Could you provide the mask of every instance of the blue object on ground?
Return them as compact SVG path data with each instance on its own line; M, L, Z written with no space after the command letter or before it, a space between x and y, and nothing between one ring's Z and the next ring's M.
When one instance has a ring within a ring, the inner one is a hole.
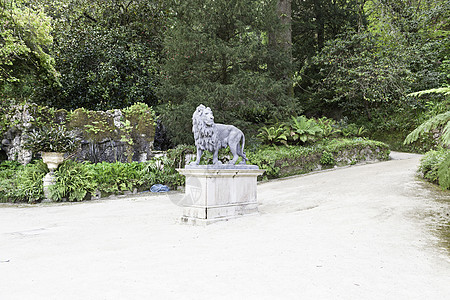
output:
M154 184L156 185L152 185L150 189L151 192L166 192L170 191L170 188L168 186L161 184Z

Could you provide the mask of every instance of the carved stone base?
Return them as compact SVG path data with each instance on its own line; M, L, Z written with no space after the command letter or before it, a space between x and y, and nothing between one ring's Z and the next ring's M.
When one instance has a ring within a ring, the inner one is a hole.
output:
M245 215L258 213L257 194L257 176L263 174L265 170L261 170L256 166L243 165L231 166L229 165L217 166L206 165L208 166L188 166L184 169L177 169L178 172L186 176L186 182L185 195L180 204L184 207L181 222L194 225L205 225L220 221L224 221Z
M53 172L48 172L43 178L43 190L45 199L41 202L45 203L48 202L52 202L49 195L49 186L53 185L56 181L56 177L54 176Z

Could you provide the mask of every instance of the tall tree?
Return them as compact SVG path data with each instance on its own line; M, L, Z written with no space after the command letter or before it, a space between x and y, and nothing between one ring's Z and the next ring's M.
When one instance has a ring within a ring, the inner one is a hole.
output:
M55 69L55 63L53 58L49 53L48 49L52 45L53 39L51 33L52 28L50 19L41 8L25 5L24 1L18 0L0 0L0 91L4 96L23 97L29 97L32 93L33 85L40 80L44 80L52 82L56 82L58 78L58 74Z
M234 124L247 130L251 130L252 125L294 112L293 104L286 94L286 79L280 79L276 72L289 64L289 58L268 45L267 36L271 29L280 25L276 9L277 1L241 0L209 0L205 1L190 0L186 1L173 1L174 17L175 21L166 35L165 42L166 59L162 69L162 85L159 91L160 99L168 104L161 110L174 143L192 142L190 119L196 106L202 103L211 107L216 117L216 121Z
M292 7L291 9L292 0L278 0L277 7L277 12L280 23L280 26L274 26L269 33L269 43L273 50L274 51L281 51L286 58L287 62L284 66L284 68L279 68L279 66L269 65L272 69L272 73L279 74L279 79L287 81L287 93L289 97L294 97L294 92L292 82L292 34Z
M152 106L156 104L155 86L157 85L158 62L161 49L161 37L166 19L166 10L163 1L119 0L113 1L85 0L53 1L39 0L47 3L47 8L53 16L55 21L54 41L55 46L53 50L56 58L56 65L61 74L61 86L43 86L35 100L41 103L58 107L71 108L83 107L91 109L106 109L126 107L136 102L142 102Z

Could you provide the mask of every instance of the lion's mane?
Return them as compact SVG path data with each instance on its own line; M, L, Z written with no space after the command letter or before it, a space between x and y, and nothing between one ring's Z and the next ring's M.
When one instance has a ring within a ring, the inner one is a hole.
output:
M192 130L194 134L195 146L199 149L203 151L207 150L213 152L218 146L220 149L220 142L217 137L217 130L215 124L210 125L206 124L204 116L204 112L207 108L203 105L199 105L193 115L192 120L193 118L193 125Z

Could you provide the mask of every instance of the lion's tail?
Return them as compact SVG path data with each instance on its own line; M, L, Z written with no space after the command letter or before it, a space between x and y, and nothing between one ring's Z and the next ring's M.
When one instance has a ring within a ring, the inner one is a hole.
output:
M242 140L241 138L242 142L241 149L243 159L247 160L246 155L244 151L245 141L245 136L246 135L242 134Z

